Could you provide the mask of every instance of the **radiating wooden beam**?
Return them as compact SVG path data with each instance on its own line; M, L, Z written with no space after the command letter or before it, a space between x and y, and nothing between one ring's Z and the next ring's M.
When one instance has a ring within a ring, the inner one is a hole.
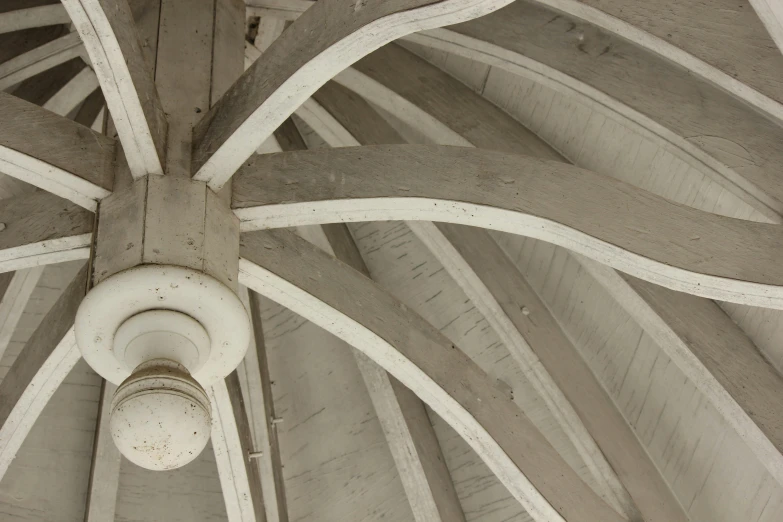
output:
M289 518L285 489L285 484L279 444L271 380L261 317L261 307L258 295L242 287L239 293L249 311L252 320L254 335L245 358L243 368L249 406L248 415L255 434L255 454L250 456L257 462L261 478L261 488L263 492L266 517L269 522L288 522Z
M474 293L481 293L484 301L493 300L521 334L540 362L574 408L629 493L644 520L689 521L688 516L632 429L582 357L563 331L550 311L511 261L485 230L442 223L431 225L413 222L413 230L430 248L449 273L461 279L476 277Z
M289 27L266 52L263 58L247 71L194 129L194 179L207 182L214 190L221 188L237 169L290 114L319 87L335 74L363 55L396 38L413 31L469 19L489 12L507 4L510 0L402 0L398 2L371 0L357 4L352 0L327 0L317 4Z
M212 405L212 443L229 521L234 522L262 522L266 521L263 502L260 476L258 468L251 460L250 453L253 449L252 438L239 382L235 371L224 380L212 386L208 391L209 398Z
M17 56L0 64L0 91L7 89L46 70L80 56L82 45L78 33L70 33Z
M62 4L58 4L46 5L21 9L0 13L0 34L27 29L52 25L65 24L70 23L70 19Z
M464 521L465 517L437 438L423 404L417 396L360 351L352 350L388 443L416 522L451 522ZM332 224L319 227L308 227L308 231L301 235L320 248L369 278L370 273L347 227L343 224Z
M383 430L416 521L421 522L466 520L435 434L422 402L415 395L359 351L352 351ZM368 277L370 274L347 227L342 223L320 227L301 227L298 231L300 236ZM307 147L292 120L287 120L274 134L284 150L301 150ZM307 113L313 109L322 117L332 117L315 102L310 100Z
M434 328L366 277L289 232L281 231L265 231L243 235L240 265L240 282L320 326L363 352L415 393L466 440L534 519L540 521L619 521L624 519L597 496L570 468L503 391L463 353Z
M783 6L774 0L749 0L751 4L756 12L780 51L783 52Z
M0 221L4 226L0 232L0 272L4 272L65 261L88 258L94 222L93 214L67 201L42 191L37 191L27 196L0 201Z
M109 425L112 399L117 387L107 381L103 380L98 408L89 482L85 511L84 522L100 522L115 519L117 496L119 487L120 469L122 457L112 438Z
M3 115L3 124L0 128L0 168L7 174L69 200L93 212L97 207L97 201L109 195L113 182L113 165L115 150L115 140L95 132L68 119L8 94L0 92L0 110Z
M130 8L126 0L64 0L63 3L86 48L102 89L132 174L136 178L149 174L162 174L165 154L166 120L154 82L144 58L139 37Z
M0 360L7 348L29 300L43 272L43 267L26 268L12 273L8 272L0 275L0 280L5 288L0 303Z
M3 380L0 384L0 479L4 475L33 425L54 393L81 357L75 338L73 327L76 312L86 292L88 269L85 265L43 319L41 324L33 334Z
M575 97L637 130L693 165L697 165L713 179L777 223L783 210L780 185L773 173L781 163L780 150L773 144L781 141L780 126L764 118L763 113L780 122L783 117L783 98L776 87L783 60L763 45L757 21L747 8L725 0L726 6L679 3L661 16L643 14L664 7L653 2L642 6L620 0L599 3L569 0L543 0L516 3L479 21L411 34L405 40L450 52L527 77ZM256 0L252 2L265 12L293 20L314 2L293 2L283 7L273 0ZM722 41L726 38L727 24L733 40L731 69L723 68ZM684 32L677 28L696 19L703 30ZM627 89L629 82L635 83L640 89ZM757 68L760 59L771 66ZM725 144L737 144L736 151ZM590 3L608 12L589 7ZM755 158L770 158L758 163Z
M242 167L235 184L233 206L245 230L337 222L405 219L442 221L482 227L541 239L575 251L633 275L670 288L720 300L783 309L783 268L778 261L783 255L779 226L733 219L682 206L609 177L558 162L463 147L409 146L364 147L258 155Z
M614 271L582 256L577 256L577 260L640 325L716 408L778 482L783 485L783 406L780 399L783 395L783 378L763 357L747 336L716 303L666 289Z
M75 109L91 94L99 87L96 75L90 67L85 67L61 89L43 105L43 108L62 116L67 116Z

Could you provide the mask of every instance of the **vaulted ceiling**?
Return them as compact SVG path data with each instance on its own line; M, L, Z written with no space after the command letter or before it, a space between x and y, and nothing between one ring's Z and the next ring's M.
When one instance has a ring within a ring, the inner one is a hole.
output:
M749 291L750 286L705 288L725 267L763 286L783 241L778 229L783 211L783 92L783 13L770 1L518 0L488 15L456 25L414 32L361 58L314 93L260 148L233 179L234 209L247 232L277 222L345 263L330 267L349 292L341 305L374 316L361 296L376 288L346 268L363 272L404 305L401 315L377 317L379 325L425 359L439 347L407 314L416 312L491 377L494 392L511 399L546 440L521 441L522 453L553 449L573 471L622 521L775 522L783 519L783 338L779 294ZM213 444L195 461L179 470L157 473L121 459L104 431L111 388L81 360L67 373L14 455L4 449L14 434L0 433L0 520L244 521L262 519L252 511L253 497L263 498L263 516L270 521L554 521L536 501L520 502L526 485L490 470L491 448L480 454L445 420L344 341L270 299L245 293L266 351L253 350L234 377L240 390L233 397L212 396L213 405L243 397L249 441L238 447L230 426L213 428ZM105 101L88 54L59 1L5 0L0 7L0 89L102 133L107 127ZM84 264L85 243L64 248L57 263L17 270L10 264L0 276L0 399L7 400L10 381L58 298ZM246 0L244 66L251 67L286 28L314 3L306 0ZM63 182L44 200L33 179L21 180L0 163L0 217L26 213L29 200L53 207L64 197L89 210L109 191L94 182L90 191ZM484 171L496 152L524 155L491 194L512 211L528 203L539 222L515 222L508 214L438 220L486 209ZM427 206L363 208L362 198L433 198L455 189L455 170L475 181L460 204L441 214ZM163 0L129 0L147 60L155 56L157 20ZM302 211L275 204L299 200L324 201L345 225L315 226ZM577 491L542 467L540 481L566 497ZM217 4L234 5L230 0L193 0L193 23ZM282 236L277 239L307 262L319 253ZM658 263L641 269L621 254L634 248ZM384 147L403 144L456 146L433 159L426 148ZM706 277L662 286L681 272L700 269ZM321 164L299 150L333 148ZM585 204L550 197L547 182ZM236 473L235 445L253 470ZM545 224L567 222L585 234L573 235ZM427 192L421 173L439 172ZM6 423L11 404L0 403L0 421ZM611 268L588 254L601 251ZM331 194L336 177L345 193ZM678 205L643 195L638 188ZM253 171L269 177L260 185Z

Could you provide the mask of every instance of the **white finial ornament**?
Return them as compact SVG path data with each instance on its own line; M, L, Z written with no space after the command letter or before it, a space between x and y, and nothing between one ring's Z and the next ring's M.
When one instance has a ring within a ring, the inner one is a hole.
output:
M205 389L234 370L244 356L249 342L250 328L247 312L236 294L216 279L204 273L183 267L163 265L141 265L116 274L101 282L88 293L77 314L75 327L77 343L85 359L100 375L119 386L112 402L110 426L113 439L123 455L131 461L147 469L163 470L181 467L196 458L209 440L211 424L211 407Z

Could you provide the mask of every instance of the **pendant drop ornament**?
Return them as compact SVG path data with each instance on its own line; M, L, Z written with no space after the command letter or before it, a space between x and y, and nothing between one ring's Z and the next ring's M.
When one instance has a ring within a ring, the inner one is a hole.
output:
M122 454L137 465L152 470L167 470L181 467L196 458L208 443L211 430L211 405L205 389L232 372L243 359L250 340L250 323L246 309L234 291L208 274L180 266L145 264L122 271L102 281L87 294L76 315L75 326L76 341L85 360L100 375L118 386L111 407L110 427L113 440Z
M150 470L169 470L181 467L195 459L205 447L210 438L211 426L211 409L208 397L203 387L190 376L184 366L170 360L154 359L140 365L118 388L112 401L111 408L110 430L114 441L121 453L133 463Z

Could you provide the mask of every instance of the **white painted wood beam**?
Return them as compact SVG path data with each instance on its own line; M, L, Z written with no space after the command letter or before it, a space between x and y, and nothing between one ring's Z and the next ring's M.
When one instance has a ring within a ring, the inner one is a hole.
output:
M372 0L357 5L354 0L328 0L318 3L289 27L266 52L263 59L255 62L194 129L194 179L207 182L214 191L220 189L239 167L287 117L319 87L335 74L363 55L400 36L418 30L462 21L486 14L507 4L509 0L406 0L396 3Z
M783 5L779 2L775 0L749 0L751 4L756 12L780 51L783 52Z
M0 13L0 34L27 29L46 26L70 23L70 18L61 4L54 4L21 9Z
M130 8L126 0L63 0L64 5L83 42L102 89L132 174L136 179L149 174L163 174L163 160L165 156L166 120L154 82L144 58L139 38Z
M99 402L89 482L85 511L84 522L101 522L115 519L117 498L122 457L112 438L109 425L112 398L116 390L116 386L104 380L101 386L101 397Z
M251 296L246 287L241 287L239 294L251 316L254 332L245 359L237 372L243 385L248 406L247 411L254 442L252 458L257 462L263 495L266 517L269 522L288 522L289 518L285 489L285 483L279 445L272 387L261 318L261 308L258 295L254 293Z
M779 429L771 418L782 414L775 413L778 405L770 399L780 387L780 379L737 325L712 302L667 290L621 274L584 256L576 256L587 270L650 335L716 407L759 458L775 478L781 483L781 445ZM463 110L455 112L443 106L437 94L445 91L443 80L432 74L415 59L405 59L404 54L386 47L385 54L376 53L356 65L384 83L378 83L372 78L355 76L349 80L351 87L388 108L388 99L404 96L415 101L414 107L435 114L454 128L467 128L476 144L513 150L524 145L525 137L488 120L486 115L492 112L485 106L470 110L475 104L467 103L452 91L447 98L458 101ZM406 121L436 141L442 137L418 123L420 117L410 110L403 115L413 115ZM426 78L426 82L397 82L402 67L407 71L409 77ZM505 130L501 134L491 135L479 130L487 124ZM747 373L758 377L751 386L738 387L747 377ZM631 282L646 288L648 293L656 297L645 299L646 293L634 288ZM739 372L735 365L738 359L742 361Z
M97 209L97 201L109 195L113 182L113 165L115 153L115 140L49 111L8 94L0 92L0 110L3 115L3 124L0 128L0 169L7 174L69 200L91 211ZM61 108L65 100L61 99L53 103ZM69 97L73 94L69 91L63 95Z
M210 388L208 393L212 407L212 443L229 521L234 522L262 522L266 521L263 503L260 475L258 468L252 461L250 455L253 447L247 415L237 375L234 371L229 377Z
M61 89L53 96L43 104L43 108L62 116L66 116L79 106L83 101L99 87L97 77L91 68L85 67Z
M416 522L455 522L466 520L438 441L423 404L417 396L360 351L354 348L353 353L383 430ZM348 229L344 224L333 224L320 227L303 227L299 230L300 236L369 278L370 274Z
M666 289L617 272L583 256L575 256L591 276L630 314L715 407L738 434L778 482L783 485L783 405L780 399L783 395L783 379L762 355L744 333L716 303Z
M359 351L352 351L383 430L416 521L420 522L451 521L464 521L465 517L437 438L421 400ZM299 235L367 277L371 276L347 227L343 224L298 228ZM350 146L359 144L319 104L311 99L305 105L307 115L315 114L330 121L322 122L320 129L327 127L335 129L336 136L325 133L341 144ZM286 150L302 150L307 147L292 120L288 120L275 132ZM361 114L354 114L361 119Z
M0 201L0 221L3 225L0 235L0 273L65 261L89 258L94 220L94 215L84 209L43 191L37 191L29 195Z
M75 314L86 292L88 268L86 264L44 318L41 324L34 333L0 385L0 479L4 475L33 425L54 393L70 371L81 358L73 330Z
M633 502L575 411L521 335L488 292L475 291L482 285L475 276L454 277L474 304L486 318L517 362L521 366L551 413L574 446L595 479L602 497L619 512L626 514L631 520L637 513ZM297 114L331 146L353 146L383 143L403 143L403 139L362 98L330 81L313 96L329 107L329 111L314 100L310 99L311 108L300 107ZM487 107L480 107L478 112L473 111L470 104L461 103L452 86L437 84L431 85L429 81L416 86L425 90L436 89L450 100L454 99L462 107L461 113L475 124L492 117ZM503 133L510 140L523 146L525 141L517 132ZM413 230L432 227L431 222L407 222ZM361 145L350 133L363 137ZM444 266L453 266L457 260L452 259L450 265L443 261ZM447 140L453 131L449 130L446 134ZM415 73L408 78L416 78ZM496 144L502 147L502 141Z
M265 231L243 235L240 265L240 282L320 326L363 352L415 393L465 439L536 521L617 521L624 520L584 484L503 391L462 352L430 325L366 277L289 232L281 231Z
M747 45L731 47L732 51L751 53L744 58L731 58L730 63L747 63L746 77L734 78L735 70L724 72L710 64L719 61L720 56L698 57L663 41L663 33L652 35L620 19L620 13L631 16L646 8L656 9L657 3L633 4L634 8L613 10L615 18L574 0L541 0L538 6L519 2L504 10L504 15L495 15L481 21L474 34L467 30L478 24L461 24L459 28L427 30L405 36L404 40L446 51L526 77L579 100L610 118L619 121L698 168L774 222L781 222L782 203L777 199L772 165L783 164L777 144L781 139L779 127L760 117L761 112L781 122L781 101L775 71L783 65L776 65L757 79L759 57L766 49L753 50L758 43L758 32L751 29L753 24L737 23L735 29L740 30ZM725 40L725 22L718 18L738 8L733 3L720 10L711 4L679 3L676 14L653 18L677 25L677 17L704 24L706 33L719 42ZM253 0L256 7L291 19L308 7L305 3L292 3L284 13L273 0ZM606 54L577 52L579 35L599 45L603 39L609 39L602 48L616 51ZM614 56L634 56L634 67L616 74L615 65L626 60ZM689 40L689 49L697 55L712 48ZM651 92L659 78L667 78L666 93ZM627 89L628 72L639 78L640 89ZM513 39L520 26L513 20L521 20L533 27ZM689 10L705 8L707 19L688 16ZM560 13L571 13L572 19L544 10L550 4ZM760 163L748 158L769 155L776 159ZM743 150L731 151L723 147L729 143L742 144ZM562 26L553 29L546 23L554 17ZM705 126L715 139L693 138L704 134ZM564 49L557 52L557 46L545 42L550 39L561 43ZM688 70L668 70L672 62ZM746 122L748 129L740 131L735 122ZM689 118L681 118L683 106L691 112ZM596 27L621 37L603 36ZM635 49L622 40L630 40L644 49ZM510 32L497 28L505 24L515 28ZM688 128L688 124L701 125L699 130ZM730 100L724 93L729 93L741 102ZM690 33L674 31L686 39ZM660 24L649 29L663 31ZM689 94L697 91L703 93L696 97ZM759 112L747 111L749 105ZM746 159L738 163L737 155ZM698 77L711 85L701 84ZM666 101L676 95L677 101ZM705 100L714 108L708 110ZM727 49L719 43L718 50Z
M29 300L43 272L43 267L34 267L10 273L4 273L1 277L9 279L0 303L0 360L4 354Z
M485 230L442 223L410 222L411 228L455 278L489 320L491 313L499 313L523 338L527 349L532 351L536 363L543 365L551 379L575 410L629 493L644 520L689 521L688 516L632 429L544 303L497 244Z
M77 33L70 33L22 54L0 64L0 90L5 90L35 75L80 56L82 49L82 43Z
M244 231L322 223L383 220L430 220L477 226L541 239L562 246L630 274L673 289L720 300L783 309L783 268L778 261L783 255L779 226L723 217L676 204L615 179L558 162L463 147L421 146L351 147L347 148L259 155L242 167L234 186L233 206Z

